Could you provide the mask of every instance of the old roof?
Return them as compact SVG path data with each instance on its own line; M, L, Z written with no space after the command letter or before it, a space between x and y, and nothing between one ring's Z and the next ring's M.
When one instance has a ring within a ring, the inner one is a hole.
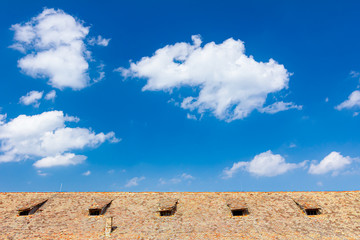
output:
M108 199L102 199L94 197L92 198L92 202L89 208L90 209L102 209L104 208L112 202L112 200Z
M294 201L301 207L299 208L306 209L316 209L321 208L319 204L316 200L309 198L297 198L299 199L294 199Z
M173 210L176 206L178 201L178 199L169 197L164 197L159 200L159 211Z
M194 193L190 192L161 193L153 192L134 193L126 192L111 192L103 193L93 192L31 193L0 193L0 239L169 239L336 239L357 239L360 235L360 192L355 190L350 192L229 192L225 193L217 192ZM49 199L43 206L32 215L24 216L18 216L19 206L29 201L29 199ZM321 215L308 217L295 202L300 199L310 199L321 207ZM113 200L105 214L98 216L89 216L89 208L95 199ZM168 217L159 217L159 210L160 202L167 199L177 199L176 213ZM243 217L233 217L229 208L229 198L241 206L240 202L244 201L249 210L249 214Z
M247 205L245 199L239 197L237 198L227 198L226 203L227 201L227 204L231 210L242 209L246 209L247 207Z
M47 201L49 199L43 198L36 198L32 199L29 199L31 200L26 199L25 198L26 202L23 202L19 203L18 209L16 210L20 211L24 210L31 209Z

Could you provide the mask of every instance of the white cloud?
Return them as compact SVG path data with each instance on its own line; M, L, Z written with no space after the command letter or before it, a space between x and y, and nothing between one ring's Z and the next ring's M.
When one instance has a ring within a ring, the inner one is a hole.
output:
M351 93L347 100L346 100L334 108L336 108L338 110L346 109L350 109L355 107L359 107L360 105L360 92L359 90L355 90L355 91Z
M281 111L285 111L291 109L296 109L301 110L302 108L302 106L295 105L295 104L291 102L287 102L279 101L281 102L276 102L263 108L259 109L260 112L265 113L273 114Z
M47 100L52 100L53 101L56 97L56 91L54 90L52 90L46 94L44 98Z
M60 166L64 166L75 165L83 163L87 158L86 156L80 155L76 155L72 153L66 153L62 155L51 156L43 158L40 160L36 161L33 165L37 168L47 168Z
M138 186L140 181L146 180L145 179L145 177L141 176L143 177L135 177L131 179L126 183L125 187L131 187Z
M289 148L293 148L297 147L297 145L293 143L292 142L289 146Z
M14 38L15 42L11 47L20 51L28 54L18 61L18 67L26 74L35 78L49 78L48 84L56 88L62 89L68 87L74 89L81 89L89 85L91 81L88 73L89 69L88 60L91 60L91 52L87 50L87 47L84 41L89 32L89 27L84 26L83 22L77 19L61 10L48 9L44 9L42 13L25 23L12 25L11 29L15 32Z
M45 173L40 170L37 170L37 174L40 176L47 176L48 174L49 173Z
M333 151L322 160L321 160L319 164L315 164L313 163L311 164L308 172L311 174L317 174L317 175L321 174L325 174L331 172L332 172L332 175L336 175L340 172L339 171L347 167L347 166L351 164L354 159L349 157L349 156L345 157L343 156L338 152Z
M352 71L354 70L350 71L350 76L353 78L359 77L360 75L360 73L356 71Z
M191 175L186 173L183 173L173 178L168 181L162 178L159 179L159 183L162 185L170 183L173 184L177 184L182 182L185 181L192 182L190 181L195 179L196 178Z
M227 168L223 170L224 178L231 178L236 173L240 170L244 170L256 176L260 176L271 177L283 174L291 170L296 168L303 167L307 162L303 162L298 164L292 163L286 163L284 157L278 154L273 154L270 150L263 153L257 155L249 162L240 162L234 163L231 168Z
M88 43L91 45L108 46L109 42L112 39L107 39L103 38L100 34L99 36L96 37L98 38L93 37L88 40Z
M43 90L42 92L36 91L31 91L26 94L26 95L21 97L19 101L21 103L25 105L33 105L35 107L39 107L40 104L39 101L42 98L43 94Z
M152 57L144 57L136 63L131 62L129 69L120 68L116 69L125 77L131 77L146 78L147 82L143 90L172 92L175 88L192 87L198 90L198 96L189 96L182 99L182 108L201 113L208 111L212 112L217 118L229 121L245 118L254 110L265 112L271 112L293 108L301 108L291 103L279 103L270 108L264 107L268 94L275 93L288 88L289 73L284 66L271 59L267 62L256 62L252 56L245 55L245 47L242 41L230 38L219 44L211 42L202 47L200 35L192 36L193 44L181 42L158 49Z
M85 172L81 175L87 176L91 175L91 171L89 170Z
M0 114L0 125L5 123L3 122L6 120L7 116L6 114Z
M197 120L197 117L195 115L187 113L187 119L196 120Z
M105 74L104 69L105 65L103 64L99 64L97 67L97 72L99 75L98 77L93 79L94 82L98 82L105 78Z
M182 179L187 180L191 180L195 179L192 175L185 173L184 172L181 176Z
M34 164L35 167L41 168L46 167L75 165L82 163L87 157L80 155L76 155L70 151L97 147L106 141L113 142L119 141L112 131L106 134L102 133L97 134L86 128L71 128L66 126L66 122L78 122L79 118L64 115L62 111L50 111L37 115L29 116L25 115L21 115L7 122L3 121L0 125L0 162L8 162L19 161L27 159L37 160Z

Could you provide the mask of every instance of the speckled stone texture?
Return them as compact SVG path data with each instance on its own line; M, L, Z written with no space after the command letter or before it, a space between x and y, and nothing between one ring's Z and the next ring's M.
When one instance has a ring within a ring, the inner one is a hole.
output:
M0 193L0 239L170 239L338 239L360 239L360 191L350 192L251 192L191 193L187 192L171 193L146 192L142 193L116 192L103 193L95 192L29 193ZM104 199L112 202L103 216L88 216L88 209L94 205L94 199ZM170 201L177 200L177 210L174 216L159 217L159 207L166 199ZM238 199L242 206L246 206L250 214L246 216L232 217L229 205L229 198L233 203ZM44 200L48 199L44 205L32 215L26 216L18 216L18 209ZM307 216L295 201L314 204L321 208L321 215L313 216ZM112 229L110 236L106 236L105 231L106 222L112 217Z

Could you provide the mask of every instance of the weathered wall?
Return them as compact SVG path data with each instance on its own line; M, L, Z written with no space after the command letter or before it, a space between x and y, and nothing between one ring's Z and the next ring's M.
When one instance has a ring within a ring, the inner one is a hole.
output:
M126 239L280 239L360 239L360 192L355 192L274 192L270 193L250 192L218 193L119 193L11 193L0 193L0 239ZM322 209L322 215L310 217L304 214L292 199L309 199L317 203ZM88 216L88 209L93 203L94 198L114 200L104 216ZM238 199L242 199L248 207L250 214L244 217L232 217L227 204L228 199ZM170 198L178 198L177 213L169 217L160 217L157 211L160 202ZM24 216L18 216L17 208L37 199L49 199L34 215ZM113 224L115 228L110 237L105 237L105 218L113 216Z

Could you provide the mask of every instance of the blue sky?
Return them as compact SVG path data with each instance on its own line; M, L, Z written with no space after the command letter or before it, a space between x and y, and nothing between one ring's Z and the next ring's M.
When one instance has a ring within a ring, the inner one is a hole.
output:
M360 133L358 112L360 108L360 52L358 24L360 3L355 1L281 1L22 1L4 1L0 2L0 63L2 71L0 86L0 191L59 191L61 184L63 191L284 191L359 190Z

